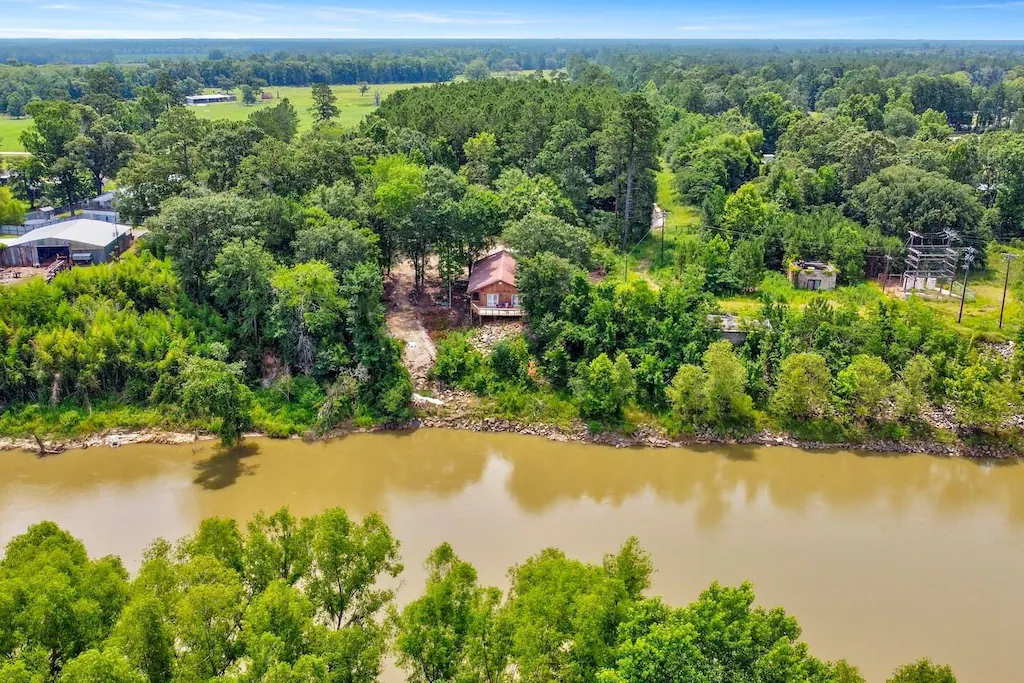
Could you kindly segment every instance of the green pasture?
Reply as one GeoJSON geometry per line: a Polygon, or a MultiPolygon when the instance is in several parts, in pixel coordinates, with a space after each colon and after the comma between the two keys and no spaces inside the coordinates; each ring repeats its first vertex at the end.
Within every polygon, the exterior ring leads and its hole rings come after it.
{"type": "MultiPolygon", "coordinates": [[[[246,105],[242,103],[240,90],[234,91],[239,101],[189,107],[199,118],[211,120],[220,120],[243,121],[254,111],[264,107],[276,105],[281,99],[287,98],[295,108],[299,118],[299,131],[308,130],[312,125],[312,115],[309,110],[312,104],[312,89],[307,87],[283,86],[264,88],[265,92],[271,94],[273,99],[261,101],[254,105],[246,105]]],[[[338,99],[339,114],[337,121],[343,126],[349,127],[358,125],[364,117],[375,109],[374,94],[376,90],[380,91],[382,100],[395,91],[426,84],[387,84],[385,85],[371,85],[365,95],[361,95],[357,85],[341,85],[331,87],[338,99]]]]}
{"type": "Polygon", "coordinates": [[[24,151],[19,139],[20,133],[31,125],[31,118],[27,117],[14,119],[4,115],[0,115],[0,152],[19,152],[24,151]]]}
{"type": "MultiPolygon", "coordinates": [[[[282,86],[265,88],[274,97],[251,106],[242,104],[240,90],[234,91],[240,100],[232,102],[189,107],[200,119],[242,121],[252,112],[263,107],[273,106],[283,98],[288,98],[295,108],[299,118],[299,130],[304,131],[312,127],[312,116],[309,110],[312,103],[311,87],[282,86]]],[[[360,94],[358,86],[352,85],[332,86],[338,98],[339,115],[337,120],[342,126],[351,127],[359,124],[366,115],[374,110],[374,92],[379,89],[382,100],[397,90],[428,84],[388,84],[384,85],[372,85],[365,95],[360,94]]],[[[20,133],[31,125],[31,117],[15,119],[0,115],[0,152],[23,152],[19,139],[20,133]]]]}

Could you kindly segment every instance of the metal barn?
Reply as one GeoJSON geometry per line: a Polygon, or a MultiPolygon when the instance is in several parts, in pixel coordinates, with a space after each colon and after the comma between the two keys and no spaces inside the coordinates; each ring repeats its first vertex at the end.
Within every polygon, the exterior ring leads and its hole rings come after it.
{"type": "Polygon", "coordinates": [[[6,266],[41,266],[61,258],[78,265],[96,264],[105,262],[128,247],[131,241],[131,226],[91,219],[77,218],[40,227],[5,243],[7,248],[0,250],[0,261],[6,266]]]}

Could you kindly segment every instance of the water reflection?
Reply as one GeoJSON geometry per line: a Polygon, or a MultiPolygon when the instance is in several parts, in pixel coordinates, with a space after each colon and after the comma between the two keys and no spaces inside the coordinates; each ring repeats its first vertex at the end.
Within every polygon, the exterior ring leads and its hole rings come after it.
{"type": "Polygon", "coordinates": [[[219,490],[235,484],[241,476],[254,474],[259,464],[247,464],[244,460],[258,455],[260,451],[260,446],[258,442],[247,442],[229,449],[220,449],[209,457],[195,463],[194,468],[197,472],[194,483],[208,490],[219,490]]]}
{"type": "Polygon", "coordinates": [[[822,503],[832,510],[843,511],[883,504],[897,514],[923,501],[936,513],[951,515],[993,506],[1013,525],[1024,524],[1024,469],[1014,461],[985,462],[915,455],[888,456],[842,452],[804,452],[793,449],[752,446],[711,446],[682,449],[624,449],[550,442],[539,438],[420,430],[390,434],[354,435],[329,443],[252,440],[230,450],[208,443],[180,446],[137,446],[69,452],[39,460],[26,454],[0,453],[0,511],[9,506],[10,496],[30,491],[41,501],[59,503],[80,494],[94,496],[97,487],[144,485],[149,480],[186,475],[200,501],[218,501],[217,508],[229,507],[244,499],[264,508],[296,496],[304,510],[313,512],[341,501],[352,501],[361,511],[384,510],[389,495],[426,495],[439,498],[454,496],[480,481],[488,462],[496,458],[509,464],[504,490],[524,512],[542,515],[560,505],[586,499],[615,508],[648,491],[667,504],[695,504],[707,529],[721,523],[735,500],[749,506],[762,497],[775,509],[799,512],[822,503]],[[213,499],[198,492],[221,492],[213,499]]]}
{"type": "Polygon", "coordinates": [[[707,510],[704,517],[709,524],[720,520],[721,503],[739,493],[748,504],[765,494],[774,507],[798,512],[821,502],[838,511],[884,502],[897,512],[923,497],[944,515],[983,505],[996,504],[1017,524],[1024,522],[1024,468],[1009,464],[997,467],[969,460],[912,455],[880,457],[840,452],[803,452],[792,449],[743,446],[689,448],[681,452],[677,449],[620,451],[601,448],[571,448],[554,452],[549,447],[540,446],[503,453],[515,467],[507,487],[521,507],[540,514],[558,504],[584,497],[614,506],[649,489],[661,499],[679,504],[692,502],[707,510]]]}
{"type": "Polygon", "coordinates": [[[863,667],[870,680],[883,680],[894,664],[925,655],[951,662],[963,683],[1014,680],[1019,660],[1017,637],[1024,608],[1024,592],[1015,579],[1024,563],[1024,466],[923,456],[892,456],[741,446],[676,449],[624,449],[556,443],[533,437],[420,430],[393,434],[353,435],[330,443],[254,440],[229,451],[207,443],[182,446],[135,446],[70,452],[40,460],[29,454],[0,453],[0,544],[40,519],[53,519],[83,539],[92,554],[120,553],[132,569],[153,537],[179,538],[207,516],[230,516],[245,522],[257,511],[287,505],[298,515],[310,515],[339,504],[357,516],[379,510],[402,541],[406,570],[401,598],[409,599],[422,585],[421,561],[434,545],[446,539],[479,568],[483,581],[504,586],[507,567],[544,547],[555,544],[575,556],[596,560],[634,533],[652,553],[657,567],[654,589],[676,605],[690,600],[711,581],[754,580],[762,602],[783,605],[799,618],[814,650],[823,657],[847,656],[863,667]]]}

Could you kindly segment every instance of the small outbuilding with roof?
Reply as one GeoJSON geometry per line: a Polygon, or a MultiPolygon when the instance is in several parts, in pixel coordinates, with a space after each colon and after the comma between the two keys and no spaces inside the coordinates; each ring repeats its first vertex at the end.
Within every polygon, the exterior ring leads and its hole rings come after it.
{"type": "Polygon", "coordinates": [[[473,263],[467,290],[471,304],[471,314],[482,317],[513,317],[522,315],[521,296],[516,285],[516,275],[517,263],[513,255],[504,247],[473,263]]]}
{"type": "Polygon", "coordinates": [[[790,281],[796,289],[828,291],[826,290],[835,290],[837,281],[837,270],[833,264],[824,262],[803,260],[795,260],[790,263],[787,274],[790,281]]]}
{"type": "Polygon", "coordinates": [[[132,237],[130,226],[84,218],[76,218],[39,227],[12,240],[5,241],[6,248],[0,250],[0,261],[7,266],[35,266],[46,265],[60,258],[78,265],[96,264],[105,262],[123,251],[130,245],[132,237]]]}

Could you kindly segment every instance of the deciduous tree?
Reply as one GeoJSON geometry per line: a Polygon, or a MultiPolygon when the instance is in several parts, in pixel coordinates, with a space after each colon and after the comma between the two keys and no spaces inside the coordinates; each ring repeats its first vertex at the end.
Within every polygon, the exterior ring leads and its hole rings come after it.
{"type": "Polygon", "coordinates": [[[329,85],[322,83],[317,83],[312,88],[312,96],[313,102],[310,109],[316,123],[325,123],[338,116],[339,112],[337,104],[337,97],[329,85]]]}

